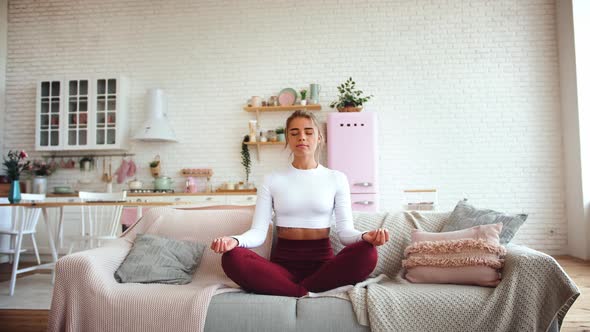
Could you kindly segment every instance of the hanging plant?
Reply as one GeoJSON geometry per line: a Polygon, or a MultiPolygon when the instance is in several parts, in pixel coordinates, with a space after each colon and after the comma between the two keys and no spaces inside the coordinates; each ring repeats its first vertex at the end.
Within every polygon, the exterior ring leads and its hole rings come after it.
{"type": "Polygon", "coordinates": [[[241,157],[242,155],[242,165],[244,166],[246,174],[246,183],[249,183],[249,176],[251,172],[251,161],[249,149],[246,143],[247,142],[249,142],[249,135],[245,135],[245,136],[242,142],[241,157]]]}

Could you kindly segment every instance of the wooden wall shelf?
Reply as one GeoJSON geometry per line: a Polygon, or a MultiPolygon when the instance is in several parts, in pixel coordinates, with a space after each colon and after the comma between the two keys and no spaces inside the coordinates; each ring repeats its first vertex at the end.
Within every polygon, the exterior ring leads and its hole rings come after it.
{"type": "MultiPolygon", "coordinates": [[[[250,107],[247,106],[243,107],[244,111],[256,113],[256,119],[259,125],[260,123],[260,112],[286,112],[299,110],[314,111],[321,111],[321,104],[311,104],[309,105],[300,105],[278,106],[272,106],[250,107]]],[[[284,146],[286,142],[282,142],[246,142],[245,144],[249,146],[256,146],[257,152],[257,158],[260,162],[260,147],[263,146],[276,145],[280,145],[284,146]]]]}
{"type": "Polygon", "coordinates": [[[313,111],[317,111],[321,110],[321,104],[312,104],[310,105],[300,105],[278,106],[268,106],[256,107],[252,107],[244,106],[244,110],[248,112],[266,112],[287,111],[304,110],[313,111]]]}
{"type": "Polygon", "coordinates": [[[244,144],[249,145],[285,145],[285,142],[283,141],[277,141],[275,142],[247,142],[244,144]]]}
{"type": "Polygon", "coordinates": [[[260,147],[263,146],[273,146],[271,145],[278,146],[284,146],[286,142],[282,141],[277,141],[275,142],[245,142],[246,145],[251,146],[256,146],[257,152],[257,158],[259,162],[260,160],[260,147]]]}

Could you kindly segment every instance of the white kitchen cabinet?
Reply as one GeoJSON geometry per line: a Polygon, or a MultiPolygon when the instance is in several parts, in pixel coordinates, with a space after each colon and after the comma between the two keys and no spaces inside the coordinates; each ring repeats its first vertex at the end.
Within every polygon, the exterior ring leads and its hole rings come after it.
{"type": "Polygon", "coordinates": [[[124,77],[106,76],[102,77],[53,80],[45,80],[38,82],[37,93],[36,138],[36,150],[41,151],[72,150],[108,150],[125,149],[128,141],[127,108],[127,83],[124,77]]]}
{"type": "Polygon", "coordinates": [[[175,201],[186,201],[191,203],[191,205],[200,206],[226,205],[226,196],[216,195],[209,195],[207,196],[179,196],[174,198],[175,201]]]}
{"type": "Polygon", "coordinates": [[[230,205],[241,205],[245,206],[250,205],[255,205],[257,196],[253,195],[228,195],[227,198],[227,204],[230,205]]]}
{"type": "Polygon", "coordinates": [[[161,196],[129,196],[126,201],[133,202],[185,202],[188,204],[196,206],[232,205],[254,205],[256,202],[256,195],[177,195],[163,195],[161,196]]]}
{"type": "MultiPolygon", "coordinates": [[[[11,211],[11,207],[0,207],[0,226],[4,228],[9,228],[11,225],[11,218],[12,213],[11,211]]],[[[0,235],[0,251],[10,249],[10,235],[0,235]]],[[[0,263],[8,262],[9,256],[5,255],[0,255],[0,263]]],[[[8,198],[0,198],[0,203],[9,203],[8,198]]],[[[23,238],[29,238],[28,236],[23,238]]]]}

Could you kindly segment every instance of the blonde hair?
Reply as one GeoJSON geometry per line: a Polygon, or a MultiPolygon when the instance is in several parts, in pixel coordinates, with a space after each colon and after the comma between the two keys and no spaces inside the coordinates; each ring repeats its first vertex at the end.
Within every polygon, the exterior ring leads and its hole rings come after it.
{"type": "Polygon", "coordinates": [[[308,111],[302,110],[295,111],[287,118],[285,128],[285,135],[287,136],[285,142],[285,148],[289,147],[288,146],[288,135],[289,127],[292,121],[297,118],[305,118],[311,120],[314,126],[317,130],[319,138],[319,140],[314,156],[317,162],[321,161],[320,160],[321,154],[324,144],[324,136],[322,133],[321,128],[317,119],[314,114],[308,111]]]}

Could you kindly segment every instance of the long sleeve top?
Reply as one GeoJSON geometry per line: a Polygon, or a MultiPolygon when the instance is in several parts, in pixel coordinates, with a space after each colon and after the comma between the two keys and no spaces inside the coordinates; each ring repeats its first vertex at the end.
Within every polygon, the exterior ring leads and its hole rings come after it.
{"type": "Polygon", "coordinates": [[[329,169],[321,165],[314,169],[302,170],[290,165],[286,171],[274,173],[265,177],[263,185],[258,188],[257,201],[251,229],[240,235],[232,236],[238,240],[240,247],[250,248],[260,246],[266,238],[268,227],[272,219],[273,209],[275,214],[275,221],[277,226],[315,229],[330,228],[333,216],[337,235],[342,243],[346,245],[360,241],[362,233],[354,228],[353,224],[349,185],[346,176],[341,172],[329,169]]]}

